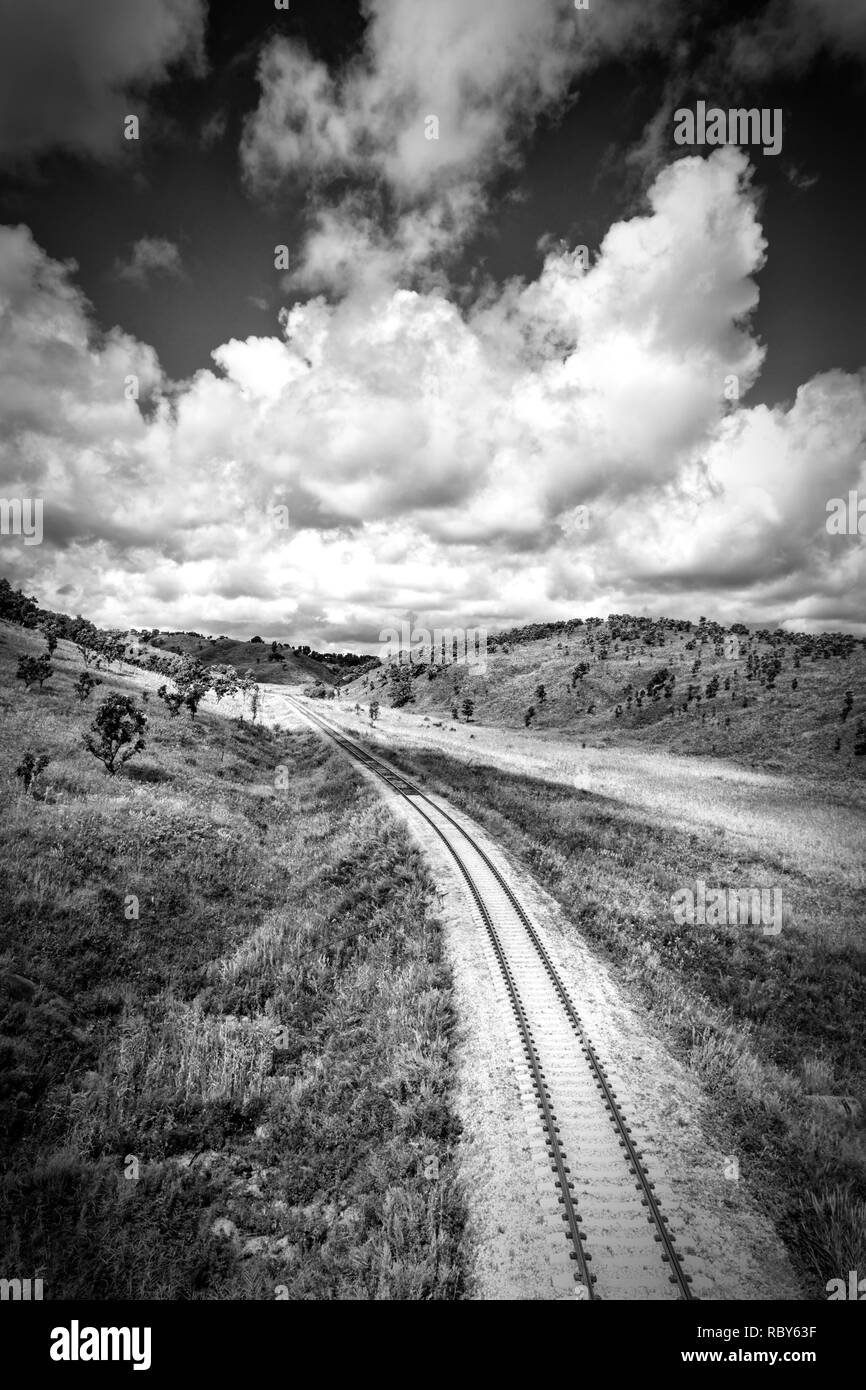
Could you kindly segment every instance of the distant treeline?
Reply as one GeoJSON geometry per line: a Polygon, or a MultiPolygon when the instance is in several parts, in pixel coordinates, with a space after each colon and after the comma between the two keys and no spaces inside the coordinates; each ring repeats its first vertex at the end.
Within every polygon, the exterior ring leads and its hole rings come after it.
{"type": "Polygon", "coordinates": [[[531,624],[498,632],[488,636],[488,650],[532,642],[552,637],[569,637],[583,629],[590,632],[598,628],[605,628],[598,636],[612,642],[641,643],[647,647],[664,646],[668,635],[688,633],[716,642],[728,634],[777,646],[795,646],[801,655],[814,659],[849,656],[859,644],[866,646],[866,639],[838,632],[809,634],[777,629],[750,630],[744,623],[734,623],[728,627],[702,617],[695,623],[689,620],[611,614],[606,619],[595,617],[531,624]]]}

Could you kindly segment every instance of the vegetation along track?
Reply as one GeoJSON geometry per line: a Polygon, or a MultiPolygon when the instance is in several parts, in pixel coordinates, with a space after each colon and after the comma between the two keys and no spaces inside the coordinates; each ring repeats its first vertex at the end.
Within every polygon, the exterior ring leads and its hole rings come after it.
{"type": "Polygon", "coordinates": [[[505,879],[473,836],[417,785],[322,718],[291,700],[293,707],[349,755],[378,776],[407,801],[445,844],[468,888],[487,933],[507,991],[531,1081],[550,1166],[558,1191],[558,1207],[573,1266],[576,1296],[589,1299],[604,1297],[636,1299],[693,1298],[690,1284],[647,1171],[599,1057],[585,1031],[568,992],[530,918],[505,879]]]}

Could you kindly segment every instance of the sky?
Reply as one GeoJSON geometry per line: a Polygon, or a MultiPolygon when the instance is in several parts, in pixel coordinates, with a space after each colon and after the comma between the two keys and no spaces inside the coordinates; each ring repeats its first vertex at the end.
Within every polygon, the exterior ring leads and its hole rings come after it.
{"type": "Polygon", "coordinates": [[[865,634],[866,544],[856,525],[860,499],[866,532],[866,289],[862,131],[866,90],[866,0],[586,0],[379,0],[237,4],[176,0],[0,0],[0,495],[43,500],[43,541],[0,535],[0,572],[58,611],[82,612],[104,626],[185,629],[368,651],[409,614],[433,626],[488,627],[621,612],[865,634]],[[678,113],[722,111],[708,142],[696,117],[691,143],[677,142],[678,113]],[[732,109],[761,111],[781,146],[728,119],[732,109]],[[849,535],[827,531],[828,502],[850,498],[849,535]]]}

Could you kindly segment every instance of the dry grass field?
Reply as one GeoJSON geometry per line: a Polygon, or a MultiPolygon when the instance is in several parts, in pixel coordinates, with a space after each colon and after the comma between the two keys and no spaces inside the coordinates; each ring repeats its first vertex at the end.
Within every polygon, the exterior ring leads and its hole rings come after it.
{"type": "Polygon", "coordinates": [[[0,778],[3,784],[0,915],[0,1242],[7,1267],[44,1280],[46,1299],[199,1298],[454,1299],[466,1282],[463,1199],[453,1176],[458,1129],[451,1102],[451,992],[427,871],[403,830],[387,817],[374,794],[312,735],[284,734],[206,710],[171,718],[154,693],[160,679],[129,667],[98,671],[102,684],[82,703],[72,689],[83,668],[78,650],[61,640],[46,685],[25,690],[14,674],[19,655],[45,652],[42,636],[0,624],[0,778]],[[111,777],[81,742],[101,701],[113,691],[131,695],[148,716],[144,750],[111,777]],[[50,760],[27,792],[16,771],[28,749],[50,760]]]}

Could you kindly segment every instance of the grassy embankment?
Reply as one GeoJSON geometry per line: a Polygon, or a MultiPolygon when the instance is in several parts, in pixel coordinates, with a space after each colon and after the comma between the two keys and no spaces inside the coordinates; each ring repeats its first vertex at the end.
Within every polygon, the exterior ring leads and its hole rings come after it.
{"type": "Polygon", "coordinates": [[[391,760],[426,774],[428,787],[447,796],[479,821],[560,901],[577,930],[605,953],[639,990],[677,1050],[700,1077],[709,1096],[705,1124],[740,1161],[742,1179],[767,1208],[813,1296],[824,1298],[826,1281],[866,1267],[866,1133],[861,1106],[866,1110],[866,953],[862,921],[863,865],[829,854],[823,858],[814,844],[789,843],[784,853],[770,835],[746,838],[698,821],[689,830],[660,814],[562,783],[513,773],[436,751],[398,755],[389,748],[391,760]],[[710,886],[773,886],[781,890],[786,919],[780,936],[765,935],[753,927],[676,926],[670,908],[671,893],[701,878],[710,886]],[[833,1097],[853,1098],[855,1119],[833,1097]]]}
{"type": "Polygon", "coordinates": [[[452,1162],[458,1130],[450,1102],[451,994],[428,876],[419,857],[364,784],[313,736],[280,734],[206,713],[169,719],[147,676],[99,672],[104,682],[83,706],[71,691],[82,661],[73,647],[60,643],[46,687],[25,693],[14,677],[17,654],[45,651],[41,637],[1,624],[0,628],[1,776],[7,809],[2,828],[0,916],[0,1235],[5,1277],[43,1277],[46,1298],[456,1298],[465,1288],[464,1209],[452,1162]],[[147,748],[112,779],[81,744],[99,700],[115,688],[147,701],[147,748]],[[52,760],[32,793],[24,795],[14,769],[28,746],[52,760]]]}

